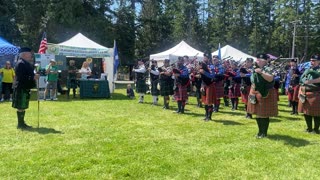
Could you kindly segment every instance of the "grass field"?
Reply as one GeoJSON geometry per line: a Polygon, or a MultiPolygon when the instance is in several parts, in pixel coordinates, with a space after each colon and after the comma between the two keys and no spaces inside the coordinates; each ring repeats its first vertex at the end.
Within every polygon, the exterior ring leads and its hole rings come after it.
{"type": "Polygon", "coordinates": [[[302,115],[292,116],[285,96],[281,96],[279,104],[279,116],[271,119],[268,138],[256,139],[257,126],[255,120],[244,119],[243,104],[238,111],[232,111],[227,107],[222,107],[220,112],[213,115],[213,121],[209,122],[202,121],[204,110],[195,107],[195,98],[191,97],[185,114],[176,114],[171,112],[177,108],[176,103],[171,102],[171,110],[162,110],[162,98],[159,106],[150,106],[151,96],[146,95],[146,103],[138,105],[137,100],[130,100],[125,97],[125,89],[117,89],[110,99],[77,99],[68,101],[59,96],[59,101],[40,101],[40,128],[37,128],[37,101],[33,100],[26,114],[26,122],[34,127],[28,131],[16,130],[16,113],[9,102],[0,103],[0,159],[0,179],[7,179],[310,179],[318,179],[320,166],[319,161],[319,135],[304,133],[305,125],[302,115]]]}

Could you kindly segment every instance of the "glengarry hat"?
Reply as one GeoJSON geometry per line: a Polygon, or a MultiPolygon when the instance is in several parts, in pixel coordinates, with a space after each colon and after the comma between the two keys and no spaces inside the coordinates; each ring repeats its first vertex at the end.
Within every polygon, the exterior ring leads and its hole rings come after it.
{"type": "Polygon", "coordinates": [[[261,53],[256,56],[258,60],[259,59],[268,60],[269,58],[269,56],[267,54],[261,53]]]}

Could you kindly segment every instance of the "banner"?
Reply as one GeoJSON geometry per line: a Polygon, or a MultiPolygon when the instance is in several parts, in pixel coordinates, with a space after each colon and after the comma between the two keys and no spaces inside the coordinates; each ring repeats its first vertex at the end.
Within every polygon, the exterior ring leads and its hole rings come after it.
{"type": "Polygon", "coordinates": [[[85,57],[92,57],[99,58],[106,57],[110,57],[109,50],[107,49],[88,48],[73,47],[55,44],[49,44],[48,42],[48,46],[47,53],[49,54],[62,55],[66,56],[85,57]]]}

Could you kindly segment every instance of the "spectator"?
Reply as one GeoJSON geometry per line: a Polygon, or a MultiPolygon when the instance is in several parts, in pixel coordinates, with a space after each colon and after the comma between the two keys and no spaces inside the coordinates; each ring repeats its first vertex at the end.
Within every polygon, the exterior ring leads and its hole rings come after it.
{"type": "Polygon", "coordinates": [[[6,61],[5,67],[0,70],[0,72],[2,76],[2,95],[1,102],[5,100],[10,99],[8,100],[12,101],[12,95],[13,91],[12,87],[15,76],[15,74],[14,70],[11,66],[11,63],[8,61],[6,61]],[[8,94],[10,95],[9,98],[8,98],[8,94]]]}

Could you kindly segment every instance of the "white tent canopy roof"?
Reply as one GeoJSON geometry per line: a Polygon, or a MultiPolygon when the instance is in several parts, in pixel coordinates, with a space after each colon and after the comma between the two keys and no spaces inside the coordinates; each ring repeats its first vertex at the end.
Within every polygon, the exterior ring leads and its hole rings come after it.
{"type": "Polygon", "coordinates": [[[155,54],[150,55],[150,59],[157,60],[157,61],[161,60],[170,59],[171,61],[171,63],[176,61],[177,60],[179,56],[184,56],[186,55],[190,57],[191,58],[195,56],[197,56],[198,59],[201,60],[203,59],[203,52],[199,51],[195,49],[189,45],[184,41],[181,41],[181,42],[172,48],[163,52],[155,54]]]}
{"type": "Polygon", "coordinates": [[[101,45],[91,40],[82,34],[80,33],[78,33],[78,34],[74,36],[68,40],[64,42],[58,44],[61,45],[73,47],[86,48],[104,49],[108,49],[108,48],[101,45]]]}
{"type": "MultiPolygon", "coordinates": [[[[233,60],[240,61],[240,62],[244,61],[248,58],[253,58],[255,60],[256,58],[241,51],[229,45],[227,45],[221,48],[221,57],[222,59],[227,58],[232,58],[233,60]]],[[[213,52],[212,55],[218,55],[219,50],[217,50],[213,52]]]]}

